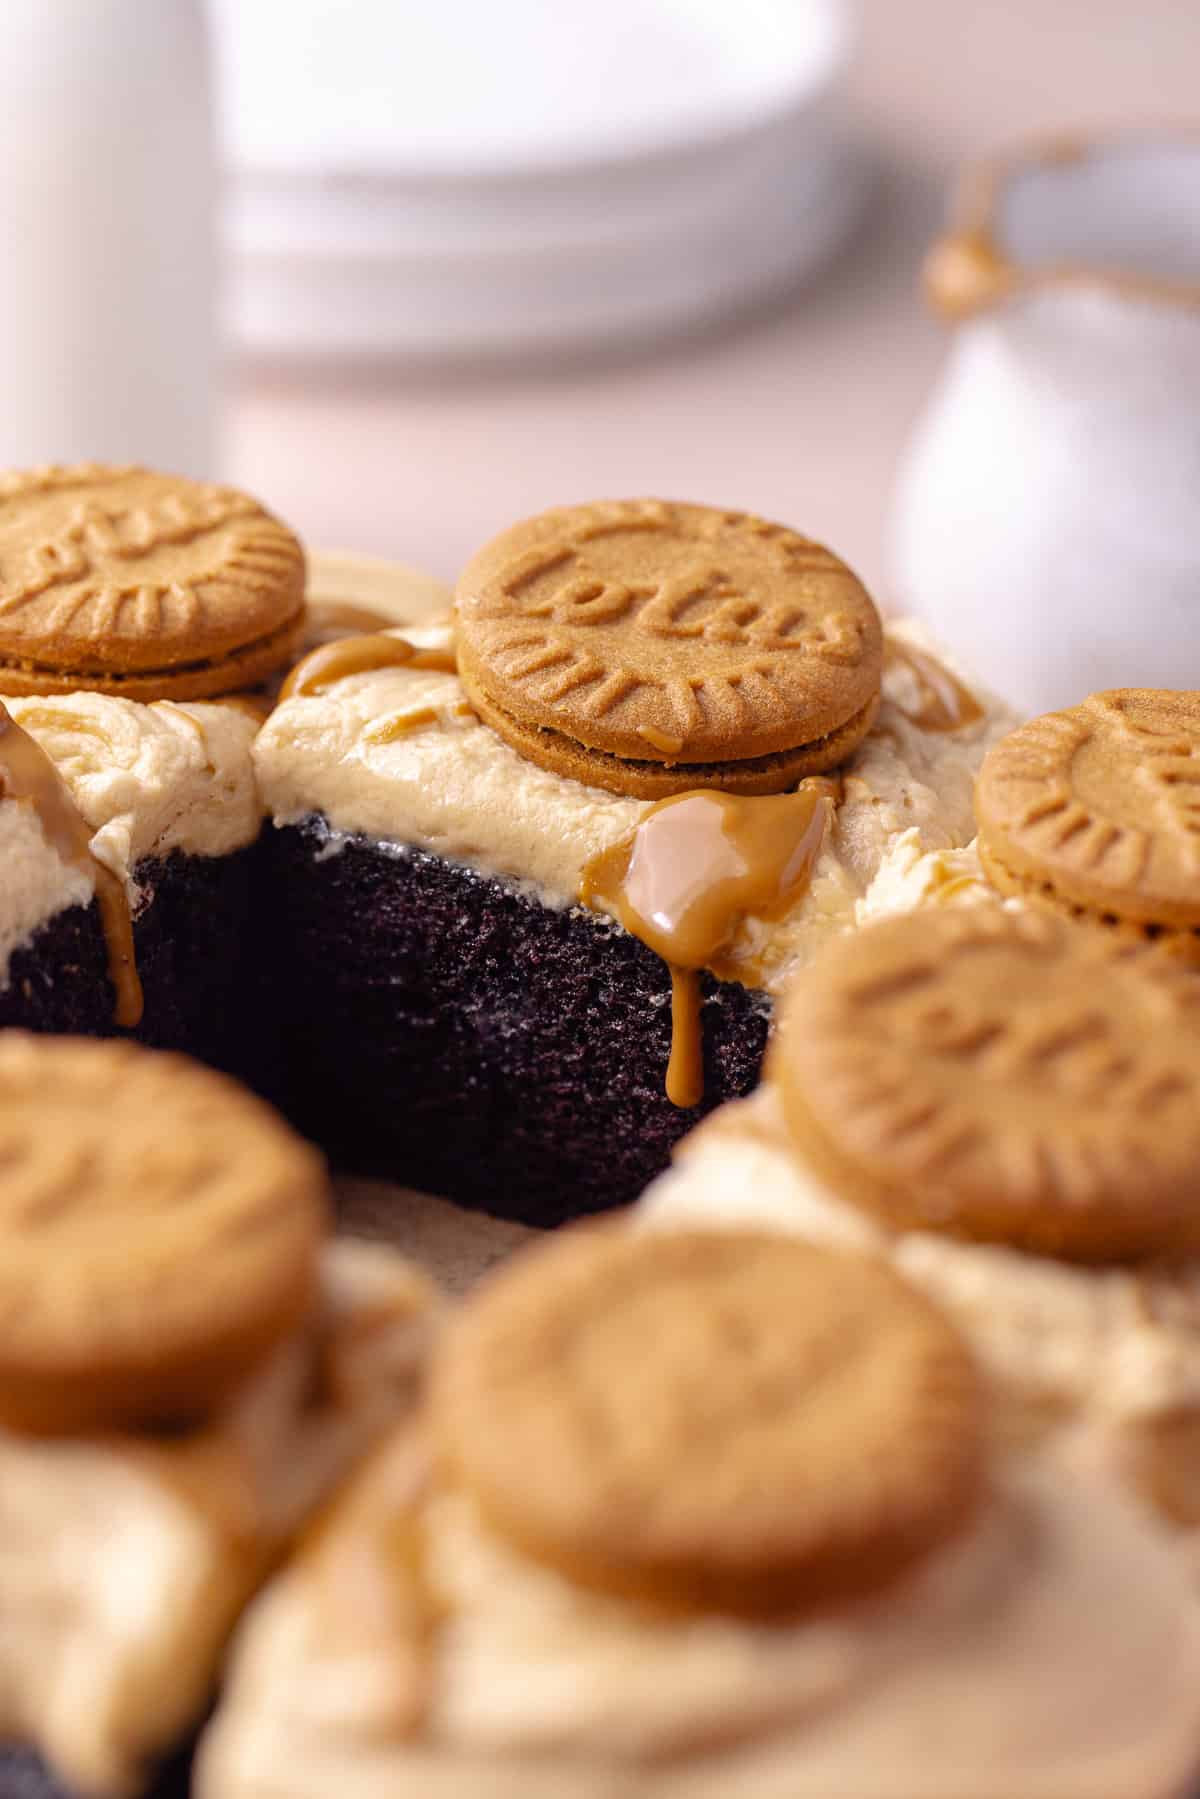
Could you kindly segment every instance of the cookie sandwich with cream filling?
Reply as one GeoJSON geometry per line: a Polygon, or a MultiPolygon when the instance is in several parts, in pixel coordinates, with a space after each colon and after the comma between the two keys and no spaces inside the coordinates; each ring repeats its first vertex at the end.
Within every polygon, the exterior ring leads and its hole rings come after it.
{"type": "Polygon", "coordinates": [[[641,1234],[607,1224],[573,1227],[519,1257],[471,1298],[434,1353],[427,1409],[414,1428],[400,1431],[251,1610],[238,1636],[223,1697],[198,1756],[197,1799],[731,1799],[999,1799],[1179,1799],[1200,1758],[1200,1620],[1160,1530],[1115,1488],[1000,1452],[988,1427],[988,1396],[961,1335],[936,1306],[880,1262],[753,1231],[641,1234]]]}
{"type": "Polygon", "coordinates": [[[257,1026],[249,1000],[249,944],[260,815],[249,748],[258,720],[241,706],[213,702],[293,661],[303,643],[305,561],[296,537],[246,494],[137,468],[85,464],[0,474],[0,942],[0,1024],[80,1033],[137,1029],[145,1041],[239,1064],[257,1026]]]}
{"type": "Polygon", "coordinates": [[[241,492],[132,466],[81,464],[0,473],[0,695],[60,695],[86,689],[138,700],[193,700],[228,694],[263,680],[294,659],[302,637],[305,579],[304,555],[296,536],[252,498],[241,492]]]}
{"type": "Polygon", "coordinates": [[[1077,707],[1033,720],[996,743],[982,766],[977,788],[980,861],[990,881],[1005,896],[1050,910],[1133,941],[1154,942],[1187,963],[1200,969],[1200,692],[1133,689],[1095,694],[1077,707]]]}
{"type": "Polygon", "coordinates": [[[925,1289],[964,1328],[1000,1397],[996,1420],[1009,1433],[1114,1472],[1179,1526],[1200,1525],[1200,981],[1162,950],[1030,910],[990,904],[921,912],[882,923],[830,948],[790,993],[764,1087],[748,1102],[725,1109],[681,1146],[675,1168],[647,1191],[640,1213],[649,1228],[755,1224],[880,1258],[925,1289]]]}

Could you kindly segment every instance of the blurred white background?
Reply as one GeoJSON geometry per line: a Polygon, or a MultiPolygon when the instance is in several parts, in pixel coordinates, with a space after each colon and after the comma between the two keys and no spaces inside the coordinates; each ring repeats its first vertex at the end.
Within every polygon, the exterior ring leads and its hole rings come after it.
{"type": "Polygon", "coordinates": [[[0,0],[8,30],[0,127],[9,175],[0,211],[7,274],[0,300],[0,385],[6,401],[4,461],[93,452],[208,465],[259,493],[317,545],[389,553],[447,576],[504,522],[559,500],[648,492],[748,506],[827,538],[886,598],[883,537],[894,464],[943,349],[939,327],[923,313],[916,278],[954,170],[974,154],[1034,130],[1188,116],[1200,76],[1200,7],[1195,0],[636,0],[42,0],[0,0]],[[207,79],[191,30],[206,2],[215,20],[228,266],[221,304],[233,350],[213,401],[219,451],[209,454],[196,400],[213,390],[205,320],[211,313],[206,197],[213,171],[199,118],[207,79]]]}
{"type": "Polygon", "coordinates": [[[1185,117],[1195,112],[1200,60],[1200,6],[1183,0],[859,0],[858,46],[849,75],[847,102],[855,128],[876,157],[879,179],[864,230],[824,276],[792,298],[729,326],[677,340],[656,352],[569,370],[395,377],[377,367],[353,381],[239,370],[231,387],[227,450],[229,473],[262,491],[317,542],[392,553],[451,576],[471,549],[510,519],[560,499],[642,492],[744,504],[827,537],[884,591],[884,521],[894,464],[942,352],[941,330],[924,312],[916,287],[922,251],[938,223],[948,180],[965,158],[1028,131],[1125,119],[1185,117]]]}
{"type": "Polygon", "coordinates": [[[220,0],[215,9],[229,181],[227,224],[232,263],[225,310],[234,342],[260,356],[277,359],[531,357],[649,342],[793,287],[843,243],[860,209],[862,182],[849,143],[844,90],[852,38],[843,0],[566,0],[450,0],[382,6],[375,0],[293,0],[285,34],[267,0],[220,0]]]}

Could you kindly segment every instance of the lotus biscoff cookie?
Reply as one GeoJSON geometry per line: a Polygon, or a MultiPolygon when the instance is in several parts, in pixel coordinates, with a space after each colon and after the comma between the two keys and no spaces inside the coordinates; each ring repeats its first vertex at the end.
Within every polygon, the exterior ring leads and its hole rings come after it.
{"type": "Polygon", "coordinates": [[[427,1426],[399,1434],[330,1515],[317,1544],[266,1591],[241,1632],[220,1707],[198,1755],[197,1799],[595,1799],[914,1799],[1009,1799],[1169,1799],[1195,1764],[1200,1703],[1200,1623],[1160,1531],[1106,1485],[1011,1462],[986,1444],[986,1396],[961,1338],[940,1312],[880,1263],[759,1233],[636,1233],[591,1225],[525,1251],[470,1298],[433,1353],[427,1426]],[[1096,1617],[1121,1617],[1120,1631],[1096,1633],[1096,1617]]]}
{"type": "Polygon", "coordinates": [[[326,1178],[322,1161],[257,1099],[215,1073],[164,1054],[151,1055],[128,1044],[29,1038],[13,1032],[0,1038],[0,1230],[5,1250],[0,1279],[0,1421],[15,1428],[53,1432],[191,1419],[209,1414],[312,1305],[326,1220],[326,1178]]]}
{"type": "Polygon", "coordinates": [[[980,856],[987,874],[999,890],[1144,939],[1157,940],[1189,961],[1200,964],[1200,693],[1157,690],[1121,690],[1097,694],[1071,710],[1039,717],[994,746],[981,769],[977,791],[980,856]]]}
{"type": "Polygon", "coordinates": [[[294,535],[254,499],[237,491],[138,468],[83,464],[0,474],[0,695],[63,694],[87,688],[141,701],[201,699],[255,685],[294,659],[303,625],[305,570],[303,550],[294,535]]]}
{"type": "Polygon", "coordinates": [[[882,628],[875,607],[856,577],[832,552],[791,530],[742,513],[656,501],[595,503],[551,512],[513,527],[477,554],[459,580],[456,601],[459,664],[464,688],[483,718],[526,757],[589,784],[647,800],[701,786],[748,793],[775,793],[844,761],[865,735],[876,713],[882,666],[882,628]]]}
{"type": "Polygon", "coordinates": [[[1001,1398],[998,1425],[1099,1463],[1151,1499],[1169,1492],[1172,1520],[1200,1524],[1200,1093],[1200,979],[1157,949],[1035,910],[991,903],[957,911],[933,909],[879,924],[832,948],[797,981],[784,1009],[763,1089],[744,1105],[726,1108],[682,1146],[677,1167],[649,1190],[643,1203],[646,1219],[667,1229],[756,1224],[886,1259],[950,1310],[968,1333],[1001,1398]]]}
{"type": "Polygon", "coordinates": [[[811,969],[785,1011],[772,1067],[796,1141],[855,1199],[896,1229],[926,1228],[1075,1261],[1100,1263],[1200,1255],[1200,982],[1135,946],[1075,933],[1057,921],[981,906],[942,915],[915,916],[862,934],[851,952],[834,950],[811,969]]]}
{"type": "Polygon", "coordinates": [[[971,1510],[978,1477],[978,1403],[972,1367],[942,1319],[884,1270],[858,1260],[831,1267],[829,1256],[762,1236],[641,1237],[595,1228],[579,1231],[495,1279],[456,1323],[433,1385],[433,1429],[447,1466],[502,1536],[585,1584],[662,1602],[706,1605],[756,1615],[789,1613],[889,1579],[959,1526],[971,1510]]]}
{"type": "Polygon", "coordinates": [[[262,816],[249,751],[258,719],[207,701],[263,679],[292,660],[304,626],[304,554],[294,535],[245,493],[137,468],[84,464],[0,473],[0,914],[0,1026],[94,1034],[134,1028],[148,1044],[180,1049],[264,1079],[254,982],[248,978],[255,851],[262,816]]]}
{"type": "Polygon", "coordinates": [[[199,1065],[134,1045],[0,1034],[0,1744],[0,1784],[5,1799],[29,1792],[107,1799],[178,1792],[179,1768],[159,1781],[156,1765],[200,1719],[238,1612],[329,1492],[416,1403],[438,1305],[427,1280],[385,1247],[328,1241],[329,1196],[322,1160],[259,1100],[199,1065]]]}

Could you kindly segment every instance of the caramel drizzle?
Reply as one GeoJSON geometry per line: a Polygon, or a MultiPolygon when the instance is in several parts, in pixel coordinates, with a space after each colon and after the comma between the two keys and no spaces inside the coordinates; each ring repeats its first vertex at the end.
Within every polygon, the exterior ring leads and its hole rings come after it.
{"type": "Polygon", "coordinates": [[[320,646],[302,659],[290,672],[281,689],[280,700],[311,696],[350,676],[380,669],[404,667],[457,673],[457,664],[453,649],[417,648],[404,638],[382,634],[369,634],[339,638],[320,646]]]}
{"type": "Polygon", "coordinates": [[[994,158],[972,169],[958,191],[955,224],[934,245],[926,260],[922,279],[929,305],[953,325],[998,307],[1017,296],[1057,287],[1099,288],[1142,303],[1200,307],[1200,285],[1193,281],[1067,259],[1029,265],[1020,263],[1001,242],[1000,223],[1006,189],[1023,168],[1080,162],[1105,146],[1105,138],[1061,134],[1012,157],[994,158]]]}
{"type": "Polygon", "coordinates": [[[115,992],[115,1023],[122,1028],[134,1028],[141,1020],[145,1003],[136,965],[131,914],[124,884],[91,851],[89,830],[50,758],[0,703],[0,794],[34,809],[47,842],[63,862],[92,878],[106,945],[109,975],[115,992]]]}
{"type": "Polygon", "coordinates": [[[703,1042],[699,972],[671,962],[669,966],[672,995],[672,1040],[665,1081],[665,1093],[674,1106],[684,1109],[700,1104],[704,1093],[703,1042]]]}
{"type": "MultiPolygon", "coordinates": [[[[439,720],[443,715],[436,707],[427,706],[418,708],[406,713],[399,713],[383,720],[364,733],[364,743],[376,746],[385,746],[439,720]]],[[[476,720],[478,716],[469,703],[463,701],[448,709],[446,716],[467,720],[476,720]]]]}
{"type": "Polygon", "coordinates": [[[914,647],[888,638],[885,649],[885,669],[900,668],[907,670],[917,684],[918,698],[915,709],[893,702],[906,718],[925,731],[937,734],[953,733],[985,717],[984,708],[971,690],[935,657],[914,647]]]}
{"type": "Polygon", "coordinates": [[[930,306],[949,321],[958,322],[994,307],[1012,295],[1021,283],[1021,273],[999,250],[987,227],[977,225],[946,236],[935,245],[927,257],[923,273],[925,290],[930,306]]]}
{"type": "Polygon", "coordinates": [[[1062,260],[1039,266],[1022,266],[1000,247],[990,221],[968,223],[942,237],[929,252],[923,270],[924,291],[930,307],[950,324],[957,324],[998,308],[1014,298],[1054,288],[1099,288],[1143,304],[1182,306],[1190,310],[1200,306],[1200,286],[1187,280],[1062,260]]]}
{"type": "Polygon", "coordinates": [[[766,920],[779,917],[809,888],[834,807],[829,783],[811,783],[790,794],[742,797],[706,789],[675,795],[650,806],[632,833],[588,862],[580,878],[579,899],[584,905],[613,912],[627,931],[660,955],[670,968],[672,984],[672,1045],[666,1080],[666,1096],[679,1108],[693,1107],[704,1097],[699,972],[707,967],[726,970],[751,985],[752,966],[730,953],[739,927],[748,914],[766,920]]]}
{"type": "Polygon", "coordinates": [[[365,741],[370,744],[383,746],[398,740],[436,721],[439,715],[435,707],[424,706],[409,712],[395,715],[380,722],[365,733],[365,741]]]}

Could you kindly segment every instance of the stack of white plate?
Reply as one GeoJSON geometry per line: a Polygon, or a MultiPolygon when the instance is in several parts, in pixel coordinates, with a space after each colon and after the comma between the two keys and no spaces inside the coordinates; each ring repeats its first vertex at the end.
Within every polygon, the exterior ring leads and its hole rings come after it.
{"type": "Polygon", "coordinates": [[[857,212],[861,183],[840,105],[850,36],[841,0],[288,0],[215,0],[228,163],[229,323],[234,342],[255,353],[303,356],[434,356],[574,348],[655,336],[745,305],[816,270],[843,240],[857,212]]]}

